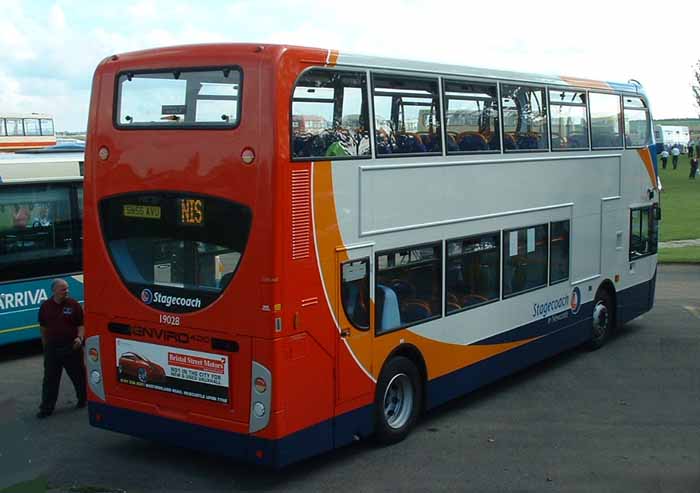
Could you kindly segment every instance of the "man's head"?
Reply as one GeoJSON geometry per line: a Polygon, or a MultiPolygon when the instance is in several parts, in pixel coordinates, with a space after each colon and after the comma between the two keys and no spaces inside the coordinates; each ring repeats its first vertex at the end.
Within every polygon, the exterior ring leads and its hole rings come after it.
{"type": "Polygon", "coordinates": [[[60,302],[67,298],[69,293],[68,283],[64,279],[58,278],[52,281],[51,288],[54,299],[58,302],[60,302]]]}

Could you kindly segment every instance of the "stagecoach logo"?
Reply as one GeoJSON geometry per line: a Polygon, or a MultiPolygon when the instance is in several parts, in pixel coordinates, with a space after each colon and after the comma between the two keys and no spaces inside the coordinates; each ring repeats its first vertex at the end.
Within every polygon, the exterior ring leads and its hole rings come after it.
{"type": "Polygon", "coordinates": [[[178,297],[179,296],[166,295],[157,291],[153,293],[149,288],[144,288],[140,295],[142,302],[149,305],[154,304],[164,305],[166,307],[177,306],[191,308],[202,308],[202,301],[200,298],[178,297]]]}
{"type": "Polygon", "coordinates": [[[570,307],[572,314],[576,315],[579,311],[581,306],[581,294],[579,288],[575,287],[572,292],[571,297],[570,303],[570,307]]]}
{"type": "Polygon", "coordinates": [[[146,304],[151,304],[153,297],[151,290],[146,288],[142,290],[141,295],[141,300],[146,304]]]}

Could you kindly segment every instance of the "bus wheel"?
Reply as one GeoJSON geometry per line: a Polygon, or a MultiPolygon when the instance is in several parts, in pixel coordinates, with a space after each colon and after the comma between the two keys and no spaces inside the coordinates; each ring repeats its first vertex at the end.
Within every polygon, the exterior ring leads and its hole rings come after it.
{"type": "Polygon", "coordinates": [[[417,420],[422,400],[422,387],[419,372],[409,358],[398,356],[391,359],[382,371],[377,384],[375,402],[376,428],[375,427],[376,438],[380,443],[389,444],[403,440],[417,420]]]}
{"type": "Polygon", "coordinates": [[[594,302],[591,337],[588,343],[588,348],[594,350],[603,346],[609,337],[612,329],[612,322],[614,315],[613,310],[614,310],[611,298],[607,291],[603,290],[597,294],[594,302]]]}

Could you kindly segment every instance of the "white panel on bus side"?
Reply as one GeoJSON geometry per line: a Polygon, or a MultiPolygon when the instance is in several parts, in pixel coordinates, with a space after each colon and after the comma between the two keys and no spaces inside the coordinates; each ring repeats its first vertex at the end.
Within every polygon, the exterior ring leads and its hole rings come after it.
{"type": "Polygon", "coordinates": [[[388,160],[380,165],[361,167],[360,180],[360,236],[425,227],[427,226],[482,219],[486,217],[531,211],[562,204],[575,203],[577,215],[600,214],[600,198],[620,195],[621,155],[608,154],[595,156],[556,157],[536,158],[507,157],[499,162],[487,161],[421,163],[420,158],[397,165],[388,160]]]}

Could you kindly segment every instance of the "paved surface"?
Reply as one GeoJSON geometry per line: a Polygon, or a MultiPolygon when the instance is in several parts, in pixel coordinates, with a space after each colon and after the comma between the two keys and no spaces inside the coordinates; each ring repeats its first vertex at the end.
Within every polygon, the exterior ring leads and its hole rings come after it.
{"type": "Polygon", "coordinates": [[[598,352],[575,349],[428,414],[404,443],[384,448],[362,443],[310,460],[279,473],[257,470],[228,461],[88,427],[86,412],[71,409],[75,401],[70,384],[64,380],[57,414],[41,422],[33,418],[39,396],[42,358],[36,345],[0,351],[0,415],[0,485],[9,478],[44,474],[55,491],[95,492],[99,486],[109,491],[150,492],[203,491],[232,491],[256,489],[300,490],[413,491],[454,490],[484,492],[700,492],[700,266],[660,266],[656,309],[630,324],[598,352]]]}

